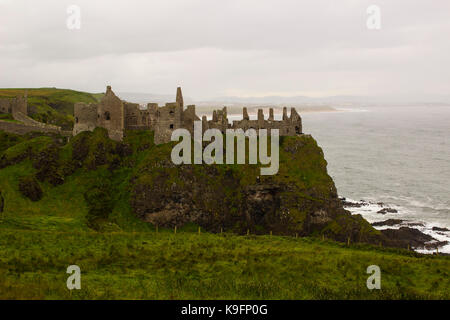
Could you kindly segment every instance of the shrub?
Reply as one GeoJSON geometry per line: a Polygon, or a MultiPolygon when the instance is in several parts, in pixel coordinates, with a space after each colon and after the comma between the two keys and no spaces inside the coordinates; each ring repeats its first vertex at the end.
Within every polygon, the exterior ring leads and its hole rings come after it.
{"type": "Polygon", "coordinates": [[[0,213],[2,213],[4,209],[4,199],[2,195],[2,193],[0,190],[0,213]]]}
{"type": "Polygon", "coordinates": [[[21,177],[19,180],[19,190],[22,194],[23,195],[33,201],[38,201],[42,198],[43,192],[35,176],[24,176],[26,177],[21,177]]]}
{"type": "Polygon", "coordinates": [[[84,198],[87,204],[88,208],[88,214],[87,216],[88,224],[90,227],[98,230],[99,222],[107,219],[113,208],[113,201],[111,196],[112,188],[111,183],[106,179],[99,180],[87,190],[84,194],[84,198]]]}

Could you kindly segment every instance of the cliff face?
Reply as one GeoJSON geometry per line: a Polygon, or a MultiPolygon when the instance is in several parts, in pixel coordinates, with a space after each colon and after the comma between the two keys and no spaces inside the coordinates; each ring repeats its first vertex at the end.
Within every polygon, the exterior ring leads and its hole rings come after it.
{"type": "Polygon", "coordinates": [[[132,180],[131,205],[137,216],[146,221],[165,227],[181,226],[187,223],[195,223],[212,232],[223,230],[244,233],[249,229],[252,233],[264,234],[268,233],[305,236],[316,233],[339,240],[370,241],[379,235],[361,216],[351,216],[349,212],[343,209],[333,181],[327,172],[323,151],[309,134],[295,137],[283,137],[280,142],[280,161],[278,174],[271,176],[259,176],[259,165],[187,165],[175,166],[170,159],[170,145],[156,146],[150,156],[142,162],[132,180]]]}
{"type": "MultiPolygon", "coordinates": [[[[238,233],[267,234],[271,233],[290,236],[323,235],[328,238],[344,241],[378,243],[383,240],[381,234],[359,215],[352,215],[342,207],[333,181],[327,172],[327,165],[322,150],[311,136],[305,135],[280,138],[279,161],[279,172],[272,176],[260,176],[260,165],[174,165],[170,158],[174,143],[154,145],[152,132],[144,131],[128,132],[123,141],[119,142],[109,139],[106,129],[98,128],[91,132],[83,132],[72,139],[66,145],[60,138],[44,136],[30,137],[0,136],[0,141],[4,141],[0,156],[0,168],[19,165],[23,167],[24,175],[31,179],[35,177],[44,187],[47,182],[51,185],[45,188],[43,201],[60,197],[56,188],[70,183],[70,198],[79,198],[87,208],[77,214],[86,218],[88,228],[101,229],[104,224],[116,224],[117,228],[131,228],[133,215],[138,217],[137,224],[148,226],[143,221],[163,227],[183,226],[189,223],[194,223],[211,232],[225,231],[238,233]],[[109,203],[105,203],[105,194],[110,197],[109,203]]],[[[23,198],[5,199],[5,205],[24,202],[23,198]]],[[[9,176],[10,181],[18,180],[16,176],[9,176]]],[[[40,200],[32,205],[40,208],[40,200]]],[[[51,210],[68,211],[62,207],[51,210]]],[[[5,187],[10,188],[11,184],[5,182],[5,187]]],[[[70,209],[72,204],[64,202],[70,209]]],[[[18,191],[10,190],[10,195],[18,191]]]]}

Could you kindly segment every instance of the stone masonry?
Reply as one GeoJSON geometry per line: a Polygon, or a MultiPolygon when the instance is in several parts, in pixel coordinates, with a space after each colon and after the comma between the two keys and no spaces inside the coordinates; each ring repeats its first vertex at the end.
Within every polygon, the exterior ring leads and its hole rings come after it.
{"type": "Polygon", "coordinates": [[[0,120],[0,130],[12,133],[21,134],[25,134],[31,132],[36,132],[55,133],[67,136],[72,134],[66,131],[62,131],[60,127],[58,126],[48,124],[37,121],[28,116],[28,102],[27,92],[25,91],[24,95],[20,95],[14,98],[0,98],[0,113],[4,113],[11,114],[16,122],[11,122],[0,120]]]}
{"type": "Polygon", "coordinates": [[[27,98],[27,93],[25,92],[26,93],[22,96],[18,96],[10,99],[11,98],[0,98],[0,113],[6,113],[15,115],[17,113],[21,113],[25,115],[29,114],[28,113],[27,98]]]}
{"type": "MultiPolygon", "coordinates": [[[[146,109],[141,109],[139,104],[123,101],[115,95],[108,85],[105,95],[98,104],[76,103],[74,109],[75,124],[73,131],[73,136],[83,131],[91,131],[96,127],[102,127],[107,129],[111,139],[121,141],[126,130],[154,130],[154,142],[158,144],[170,142],[173,131],[180,128],[187,129],[193,136],[194,122],[200,120],[195,111],[195,105],[188,105],[185,109],[181,88],[177,87],[176,101],[168,103],[161,107],[154,103],[148,103],[146,109]]],[[[246,107],[243,111],[243,119],[229,123],[226,106],[221,110],[214,110],[212,120],[208,120],[205,116],[201,119],[203,131],[214,127],[224,133],[229,129],[236,129],[240,128],[245,131],[249,129],[267,129],[270,134],[270,129],[278,129],[281,136],[292,136],[302,134],[302,119],[295,109],[291,107],[291,113],[289,118],[285,107],[283,111],[283,117],[281,121],[274,120],[273,109],[269,109],[269,118],[265,120],[262,108],[258,110],[258,119],[250,120],[246,107]]]]}

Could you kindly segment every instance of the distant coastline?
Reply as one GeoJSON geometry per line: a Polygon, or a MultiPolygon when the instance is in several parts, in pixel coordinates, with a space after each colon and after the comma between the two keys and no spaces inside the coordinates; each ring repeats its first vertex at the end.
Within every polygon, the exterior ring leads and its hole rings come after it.
{"type": "MultiPolygon", "coordinates": [[[[287,106],[289,111],[289,107],[295,107],[298,113],[302,114],[307,113],[313,113],[336,112],[344,112],[347,110],[341,110],[333,107],[327,106],[287,106]]],[[[273,107],[275,119],[281,119],[283,110],[283,107],[277,106],[247,106],[249,117],[256,119],[257,115],[258,109],[263,109],[264,114],[269,114],[269,109],[273,107]]],[[[236,120],[235,118],[242,117],[242,110],[244,106],[227,106],[228,116],[236,120]]],[[[197,112],[201,115],[205,115],[211,118],[213,110],[218,107],[204,106],[196,106],[197,112]]]]}

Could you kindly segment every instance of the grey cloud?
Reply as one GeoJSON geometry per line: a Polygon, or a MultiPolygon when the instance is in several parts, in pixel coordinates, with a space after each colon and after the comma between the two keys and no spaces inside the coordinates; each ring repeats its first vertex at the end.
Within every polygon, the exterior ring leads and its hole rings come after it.
{"type": "Polygon", "coordinates": [[[100,0],[92,1],[0,0],[0,86],[48,86],[69,87],[93,91],[103,90],[105,83],[111,83],[121,91],[135,91],[159,93],[170,93],[176,85],[183,84],[191,97],[204,98],[225,95],[334,95],[345,94],[426,95],[443,93],[450,84],[449,56],[450,44],[447,40],[450,29],[450,2],[443,0],[430,2],[417,0],[378,1],[334,0],[303,1],[293,0],[233,0],[223,1],[203,0],[181,1],[100,0]],[[375,2],[382,9],[382,30],[371,31],[366,28],[366,8],[375,2]],[[66,28],[66,7],[71,4],[78,4],[82,11],[82,30],[71,31],[66,28]]]}

